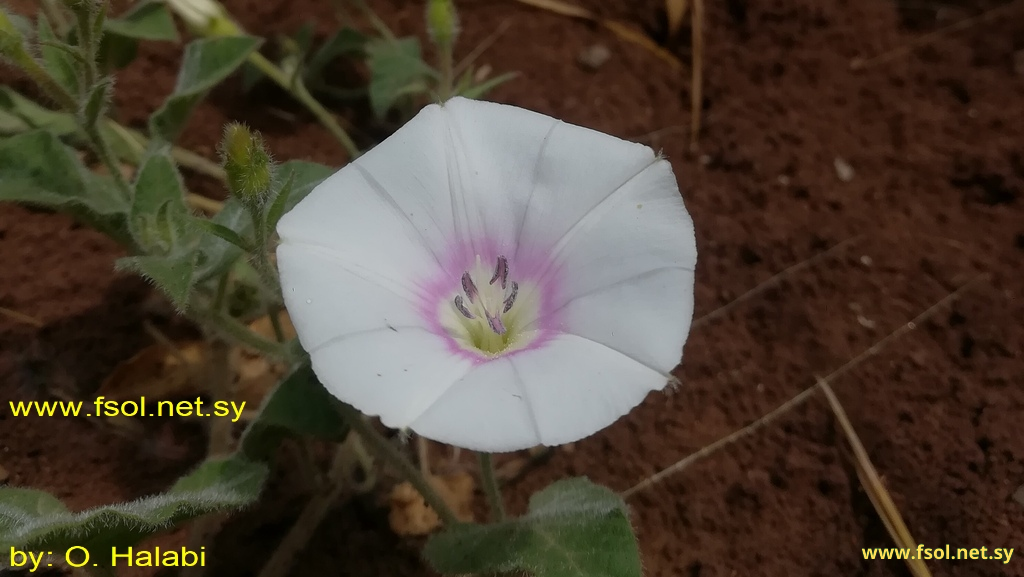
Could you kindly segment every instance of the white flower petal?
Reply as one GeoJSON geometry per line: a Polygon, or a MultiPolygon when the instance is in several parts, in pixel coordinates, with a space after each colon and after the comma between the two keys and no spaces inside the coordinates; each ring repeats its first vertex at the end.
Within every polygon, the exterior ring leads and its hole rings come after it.
{"type": "Polygon", "coordinates": [[[454,385],[411,424],[411,428],[419,434],[431,439],[473,450],[491,452],[509,452],[540,444],[540,438],[524,391],[509,358],[500,358],[476,367],[454,385]]]}
{"type": "Polygon", "coordinates": [[[667,376],[603,345],[575,335],[563,334],[557,336],[546,346],[509,357],[523,385],[539,431],[541,444],[557,445],[576,441],[610,425],[641,402],[650,391],[663,389],[667,383],[667,376]]]}
{"type": "Polygon", "coordinates": [[[623,185],[655,162],[656,158],[652,149],[644,145],[627,141],[583,127],[559,122],[551,132],[544,144],[543,153],[536,168],[534,187],[520,235],[520,254],[549,249],[592,211],[623,185]]]}
{"type": "Polygon", "coordinates": [[[439,397],[472,368],[472,361],[451,353],[445,340],[428,331],[416,329],[383,330],[355,334],[326,344],[311,354],[312,367],[322,383],[332,394],[366,414],[379,416],[385,425],[394,428],[406,427],[439,397]]]}
{"type": "Polygon", "coordinates": [[[438,252],[454,239],[450,168],[446,134],[446,116],[439,105],[429,105],[391,136],[354,161],[353,166],[364,171],[364,176],[385,191],[389,199],[421,235],[433,252],[438,252]]]}
{"type": "MultiPolygon", "coordinates": [[[[409,279],[436,269],[437,257],[430,240],[442,233],[432,232],[428,223],[430,216],[418,211],[413,201],[400,205],[388,190],[384,189],[380,178],[394,185],[404,181],[400,178],[388,178],[381,174],[372,174],[363,165],[349,164],[322,182],[304,199],[282,217],[277,228],[283,244],[304,243],[327,248],[352,267],[370,270],[397,282],[408,283],[409,279]]],[[[382,144],[376,154],[390,154],[396,163],[408,161],[402,168],[410,179],[420,178],[424,183],[434,182],[437,177],[429,161],[407,149],[410,141],[397,140],[398,145],[390,146],[390,140],[382,144]]],[[[396,134],[421,135],[436,128],[426,122],[432,117],[428,113],[423,121],[410,123],[396,134]]],[[[403,190],[403,200],[417,195],[426,196],[427,186],[412,190],[403,190]]],[[[430,203],[431,199],[422,199],[415,202],[430,203]]],[[[381,169],[370,161],[376,172],[381,169]]]]}
{"type": "Polygon", "coordinates": [[[277,250],[284,301],[301,343],[307,351],[314,351],[329,341],[354,333],[393,328],[426,327],[426,323],[416,306],[415,296],[409,291],[409,287],[373,277],[370,272],[347,270],[345,264],[334,259],[331,251],[318,247],[300,244],[283,244],[277,250]]]}
{"type": "Polygon", "coordinates": [[[626,356],[597,343],[575,335],[561,334],[544,347],[519,353],[478,366],[454,385],[410,426],[414,431],[431,439],[479,451],[508,452],[541,444],[550,446],[577,441],[609,425],[640,403],[650,391],[662,389],[667,383],[667,377],[626,356]]]}
{"type": "Polygon", "coordinates": [[[453,204],[459,232],[465,240],[473,241],[485,236],[507,247],[513,247],[519,234],[538,176],[538,161],[548,148],[549,137],[560,121],[535,112],[507,105],[458,97],[447,101],[443,108],[446,114],[448,147],[452,169],[453,204]]]}
{"type": "Polygon", "coordinates": [[[599,343],[628,356],[663,374],[669,374],[679,362],[692,319],[694,303],[693,287],[694,275],[692,271],[678,268],[663,268],[579,296],[568,302],[559,313],[563,320],[564,331],[599,343]]]}
{"type": "MultiPolygon", "coordinates": [[[[567,302],[577,296],[620,283],[658,269],[675,268],[693,271],[696,264],[696,244],[693,223],[685,208],[669,163],[660,159],[623,185],[581,220],[554,248],[559,266],[564,298],[567,302]]],[[[693,282],[692,277],[680,286],[679,298],[692,299],[693,282]]],[[[651,301],[651,306],[661,306],[663,301],[651,301]]]]}

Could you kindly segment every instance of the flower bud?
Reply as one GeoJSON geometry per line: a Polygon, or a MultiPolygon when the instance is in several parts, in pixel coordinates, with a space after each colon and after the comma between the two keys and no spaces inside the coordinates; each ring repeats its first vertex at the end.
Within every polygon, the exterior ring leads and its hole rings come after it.
{"type": "Polygon", "coordinates": [[[258,205],[264,200],[272,182],[272,161],[261,136],[240,123],[233,123],[226,126],[221,152],[230,192],[249,206],[258,205]]]}
{"type": "Polygon", "coordinates": [[[453,45],[458,34],[459,30],[458,16],[454,4],[454,0],[428,0],[426,20],[428,31],[434,42],[440,46],[449,46],[453,45]]]}
{"type": "Polygon", "coordinates": [[[241,28],[231,20],[230,16],[224,8],[215,0],[167,0],[168,6],[191,28],[201,35],[206,36],[236,36],[242,33],[241,28]]]}

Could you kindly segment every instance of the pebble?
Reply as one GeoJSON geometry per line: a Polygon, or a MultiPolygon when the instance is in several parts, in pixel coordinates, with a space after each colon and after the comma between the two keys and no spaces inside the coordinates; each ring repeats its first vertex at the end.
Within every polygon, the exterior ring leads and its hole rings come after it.
{"type": "Polygon", "coordinates": [[[594,44],[583,49],[578,56],[578,61],[580,65],[589,70],[595,71],[605,64],[611,57],[611,52],[609,48],[602,44],[594,44]]]}
{"type": "Polygon", "coordinates": [[[843,182],[849,182],[854,178],[855,172],[853,168],[846,160],[841,157],[836,157],[834,160],[834,168],[839,179],[843,182]]]}

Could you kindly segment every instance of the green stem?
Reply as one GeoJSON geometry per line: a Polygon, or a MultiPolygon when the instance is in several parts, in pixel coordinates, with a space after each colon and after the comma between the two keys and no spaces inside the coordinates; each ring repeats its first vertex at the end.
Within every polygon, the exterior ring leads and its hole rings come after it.
{"type": "Polygon", "coordinates": [[[381,36],[388,41],[392,43],[396,41],[396,37],[386,24],[369,6],[364,0],[353,0],[353,3],[361,10],[381,36]]]}
{"type": "Polygon", "coordinates": [[[230,273],[223,273],[218,281],[212,307],[213,310],[220,312],[223,310],[229,282],[230,273]]]}
{"type": "Polygon", "coordinates": [[[453,47],[452,42],[445,42],[439,45],[440,55],[440,68],[439,91],[440,99],[442,104],[451,98],[454,87],[453,60],[453,47]]]}
{"type": "Polygon", "coordinates": [[[459,519],[448,505],[420,472],[415,465],[386,438],[366,421],[363,414],[351,406],[344,403],[338,403],[339,409],[345,418],[347,423],[385,460],[398,469],[402,476],[412,484],[423,497],[429,506],[434,509],[445,525],[450,527],[460,523],[459,519]]]}
{"type": "Polygon", "coordinates": [[[65,111],[73,114],[77,113],[78,105],[76,99],[56,81],[52,77],[35,59],[26,52],[13,59],[32,80],[33,80],[43,93],[52,99],[65,111]]]}
{"type": "Polygon", "coordinates": [[[270,79],[288,92],[308,109],[317,119],[343,146],[353,159],[361,153],[355,143],[330,112],[311,95],[302,80],[298,78],[292,79],[281,69],[259,53],[252,53],[249,58],[249,62],[255,66],[270,79]]]}
{"type": "Polygon", "coordinates": [[[280,319],[280,307],[275,304],[268,306],[268,313],[274,334],[277,342],[282,343],[286,340],[280,319]]]}
{"type": "Polygon", "coordinates": [[[496,479],[491,453],[481,452],[479,458],[483,488],[487,497],[494,519],[498,522],[504,521],[506,517],[504,506],[498,483],[496,479]]]}
{"type": "Polygon", "coordinates": [[[68,31],[69,23],[61,11],[61,7],[57,5],[56,0],[44,0],[41,4],[42,10],[50,21],[52,27],[59,37],[63,38],[68,31]]]}
{"type": "Polygon", "coordinates": [[[95,124],[90,125],[81,122],[81,128],[94,152],[103,164],[124,196],[126,200],[132,199],[133,195],[132,188],[125,178],[107,141],[95,124]]]}
{"type": "Polygon", "coordinates": [[[218,311],[206,311],[206,314],[195,314],[191,315],[196,322],[202,325],[206,325],[216,330],[223,336],[239,344],[275,358],[288,359],[292,356],[288,347],[279,343],[265,339],[252,331],[246,326],[235,319],[218,311]]]}
{"type": "Polygon", "coordinates": [[[80,46],[82,50],[82,56],[85,61],[84,71],[85,73],[85,86],[86,90],[91,89],[97,80],[96,51],[96,40],[93,34],[93,30],[92,15],[86,7],[82,6],[74,10],[76,18],[80,46]]]}
{"type": "MultiPolygon", "coordinates": [[[[170,154],[175,163],[180,166],[220,181],[226,181],[226,173],[221,165],[185,148],[176,145],[171,148],[170,154]]],[[[149,139],[139,131],[122,126],[110,118],[104,119],[105,126],[110,132],[115,133],[124,141],[132,146],[135,157],[123,159],[137,166],[149,145],[149,139]]]]}

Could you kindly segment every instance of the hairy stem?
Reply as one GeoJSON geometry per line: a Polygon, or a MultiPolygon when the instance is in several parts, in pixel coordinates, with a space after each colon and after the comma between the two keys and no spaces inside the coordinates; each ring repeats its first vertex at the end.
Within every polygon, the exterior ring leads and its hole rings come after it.
{"type": "Polygon", "coordinates": [[[482,484],[489,503],[492,514],[494,520],[498,522],[504,521],[506,517],[503,501],[498,483],[496,479],[491,453],[481,452],[479,455],[480,468],[482,484]]]}
{"type": "Polygon", "coordinates": [[[339,141],[349,154],[352,159],[360,155],[358,147],[329,111],[309,93],[308,89],[300,78],[291,78],[280,68],[257,52],[249,56],[249,62],[255,66],[270,79],[292,95],[297,100],[305,106],[330,133],[339,141]]]}
{"type": "Polygon", "coordinates": [[[328,473],[326,486],[321,488],[308,502],[291,528],[277,546],[270,558],[259,573],[257,577],[283,577],[289,573],[295,560],[306,547],[327,514],[349,486],[348,471],[348,464],[351,460],[348,442],[338,446],[333,459],[330,472],[328,473]]]}
{"type": "Polygon", "coordinates": [[[363,414],[349,405],[339,402],[339,409],[349,425],[382,458],[398,470],[402,475],[422,496],[427,503],[438,515],[446,526],[452,526],[459,523],[458,518],[449,506],[436,491],[425,476],[421,474],[414,464],[386,438],[366,421],[363,414]]]}

